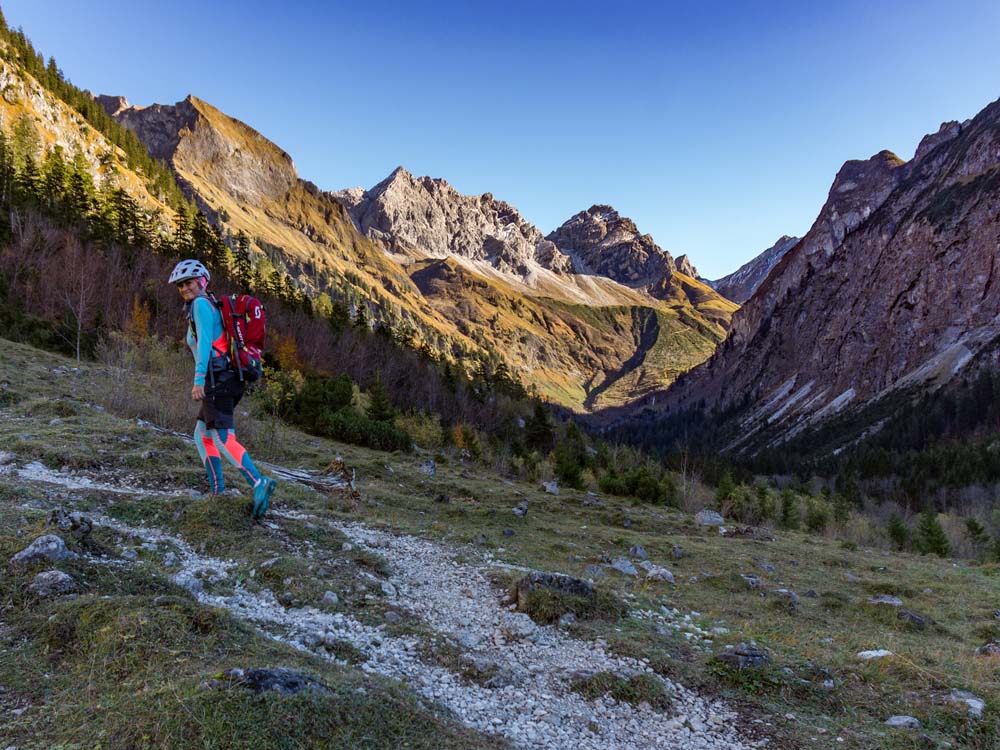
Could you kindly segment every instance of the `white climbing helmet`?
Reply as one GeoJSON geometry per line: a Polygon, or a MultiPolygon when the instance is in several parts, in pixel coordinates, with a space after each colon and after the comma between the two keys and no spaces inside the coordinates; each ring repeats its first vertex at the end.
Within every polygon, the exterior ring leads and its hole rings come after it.
{"type": "Polygon", "coordinates": [[[211,277],[209,272],[205,266],[199,261],[195,259],[187,259],[179,262],[174,268],[167,283],[174,284],[194,278],[203,277],[210,281],[211,277]]]}

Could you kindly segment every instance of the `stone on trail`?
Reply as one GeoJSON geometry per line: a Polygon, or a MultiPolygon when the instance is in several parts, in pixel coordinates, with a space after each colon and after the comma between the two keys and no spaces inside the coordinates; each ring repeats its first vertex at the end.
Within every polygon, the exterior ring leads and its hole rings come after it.
{"type": "Polygon", "coordinates": [[[321,600],[321,603],[325,605],[334,606],[339,604],[339,597],[335,592],[327,590],[325,591],[321,600]]]}
{"type": "Polygon", "coordinates": [[[902,728],[920,728],[922,723],[914,717],[906,715],[896,715],[890,717],[885,722],[885,724],[891,727],[902,728]]]}
{"type": "Polygon", "coordinates": [[[503,614],[500,626],[501,631],[508,637],[514,640],[520,640],[528,638],[535,633],[536,625],[527,614],[516,612],[508,612],[503,614]]]}
{"type": "Polygon", "coordinates": [[[718,512],[704,508],[695,515],[695,520],[697,524],[704,526],[717,526],[721,525],[725,522],[723,517],[718,512]]]}
{"type": "Polygon", "coordinates": [[[38,562],[49,561],[62,561],[76,559],[78,555],[69,550],[61,538],[52,534],[48,534],[37,538],[26,548],[12,557],[10,562],[15,565],[30,565],[38,562]]]}
{"type": "Polygon", "coordinates": [[[73,578],[64,572],[56,570],[49,570],[38,574],[27,588],[29,592],[41,598],[72,592],[77,587],[73,578]]]}
{"type": "Polygon", "coordinates": [[[203,592],[203,582],[197,577],[189,571],[181,571],[173,576],[170,580],[175,584],[186,589],[191,593],[195,595],[203,592]]]}

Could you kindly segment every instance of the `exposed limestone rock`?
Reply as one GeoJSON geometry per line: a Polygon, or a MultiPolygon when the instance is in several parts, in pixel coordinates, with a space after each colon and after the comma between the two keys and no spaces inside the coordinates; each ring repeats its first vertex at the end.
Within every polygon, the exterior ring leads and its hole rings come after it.
{"type": "Polygon", "coordinates": [[[710,283],[713,288],[723,296],[737,303],[742,304],[750,298],[767,277],[770,272],[791,248],[800,241],[800,238],[785,235],[780,238],[775,244],[742,266],[735,272],[710,283]]]}
{"type": "Polygon", "coordinates": [[[620,216],[613,207],[606,205],[596,205],[577,214],[546,237],[571,258],[576,273],[602,275],[633,288],[647,288],[653,293],[663,288],[676,268],[672,256],[658,246],[649,234],[641,235],[632,219],[620,216]]]}
{"type": "Polygon", "coordinates": [[[453,255],[477,261],[486,261],[498,270],[522,277],[539,267],[558,272],[570,271],[570,261],[510,204],[497,200],[488,192],[478,196],[460,195],[446,180],[415,176],[399,166],[390,176],[368,191],[355,188],[330,194],[346,207],[359,230],[383,246],[389,252],[407,254],[417,251],[431,257],[442,258],[453,255]]]}
{"type": "Polygon", "coordinates": [[[62,571],[52,570],[39,573],[28,587],[28,591],[36,596],[43,598],[71,592],[76,589],[76,583],[72,577],[62,571]]]}
{"type": "Polygon", "coordinates": [[[675,267],[677,271],[693,278],[699,278],[699,275],[697,271],[690,261],[688,255],[684,254],[675,259],[675,267]]]}
{"type": "Polygon", "coordinates": [[[26,548],[14,555],[11,559],[11,563],[15,565],[28,565],[45,561],[60,561],[74,559],[79,556],[68,549],[61,538],[52,534],[48,534],[37,538],[26,548]]]}

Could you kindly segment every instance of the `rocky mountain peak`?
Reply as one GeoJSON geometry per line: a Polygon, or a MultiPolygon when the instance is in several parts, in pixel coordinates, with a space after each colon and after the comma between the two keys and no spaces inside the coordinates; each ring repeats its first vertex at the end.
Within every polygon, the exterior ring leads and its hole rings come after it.
{"type": "Polygon", "coordinates": [[[444,179],[413,175],[403,167],[397,167],[389,176],[367,191],[356,188],[330,194],[347,208],[358,229],[391,252],[407,254],[414,252],[440,258],[452,255],[489,264],[500,271],[523,277],[540,268],[562,273],[570,269],[570,261],[510,204],[496,199],[489,193],[473,196],[462,195],[444,179]]]}
{"type": "Polygon", "coordinates": [[[257,206],[281,197],[300,182],[290,155],[242,122],[225,114],[206,102],[189,94],[185,99],[173,105],[154,104],[148,107],[130,107],[119,110],[113,117],[135,132],[153,156],[171,163],[182,178],[199,171],[238,200],[257,206]]]}
{"type": "Polygon", "coordinates": [[[547,236],[562,252],[573,258],[575,272],[605,276],[630,287],[654,289],[663,288],[663,282],[673,274],[675,266],[672,256],[658,246],[649,234],[640,234],[634,221],[621,215],[612,206],[599,204],[575,215],[547,236]]]}
{"type": "Polygon", "coordinates": [[[712,287],[725,297],[739,304],[746,302],[755,292],[786,253],[799,242],[800,238],[783,235],[770,247],[746,263],[734,272],[711,283],[712,287]]]}
{"type": "Polygon", "coordinates": [[[677,271],[695,279],[699,278],[698,272],[692,264],[687,254],[684,254],[675,259],[675,267],[677,271]]]}
{"type": "Polygon", "coordinates": [[[95,101],[103,108],[110,117],[114,118],[123,110],[130,108],[131,106],[127,99],[123,96],[101,94],[94,97],[95,101]]]}
{"type": "Polygon", "coordinates": [[[956,121],[943,122],[937,133],[925,135],[921,140],[916,150],[913,161],[915,162],[920,160],[927,154],[939,145],[955,138],[961,133],[962,128],[962,124],[956,121]]]}

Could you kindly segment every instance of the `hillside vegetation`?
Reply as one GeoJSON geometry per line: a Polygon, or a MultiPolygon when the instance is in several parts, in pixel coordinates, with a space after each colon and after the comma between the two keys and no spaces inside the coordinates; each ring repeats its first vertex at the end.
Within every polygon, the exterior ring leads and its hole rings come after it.
{"type": "MultiPolygon", "coordinates": [[[[389,637],[412,637],[429,659],[474,681],[461,643],[428,629],[419,615],[398,607],[381,582],[402,580],[401,559],[374,557],[326,526],[361,522],[445,545],[457,562],[492,567],[497,595],[518,576],[507,564],[595,578],[601,597],[596,610],[571,599],[529,598],[525,609],[542,624],[575,610],[578,618],[561,626],[572,637],[604,644],[610,652],[645,659],[655,674],[728,700],[741,711],[740,730],[771,738],[771,747],[917,748],[921,736],[962,747],[995,748],[999,734],[994,656],[977,656],[974,649],[1000,636],[995,618],[997,565],[970,565],[852,545],[798,531],[732,526],[732,536],[698,524],[683,510],[561,487],[557,497],[534,483],[507,479],[453,447],[423,443],[414,455],[376,452],[315,438],[271,421],[258,396],[249,399],[240,434],[256,457],[319,472],[338,454],[356,475],[360,497],[283,481],[269,524],[253,527],[238,495],[210,499],[193,494],[205,482],[192,446],[130,418],[140,395],[181,420],[186,372],[123,380],[121,367],[82,364],[5,340],[0,367],[2,470],[0,477],[0,578],[2,703],[9,741],[22,748],[77,747],[99,738],[103,747],[229,747],[235,732],[251,746],[489,747],[492,741],[460,727],[410,686],[366,674],[356,666],[377,655],[342,644],[300,652],[251,628],[230,612],[208,606],[176,580],[167,553],[186,554],[167,539],[153,546],[122,530],[143,523],[233,566],[217,581],[206,571],[202,586],[222,596],[235,579],[251,592],[269,587],[286,610],[310,604],[366,622],[389,637]],[[77,596],[40,599],[27,588],[41,568],[12,566],[8,559],[45,531],[61,533],[82,558],[49,565],[74,577],[77,596]],[[325,683],[330,694],[255,695],[240,687],[212,688],[226,669],[288,666],[325,683]],[[711,658],[725,646],[753,642],[771,658],[764,668],[736,672],[711,658]],[[46,523],[55,508],[99,518],[85,542],[46,523]],[[675,582],[618,573],[609,562],[644,557],[672,572],[675,582]],[[891,729],[882,722],[895,713],[911,715],[923,724],[922,730],[891,729]],[[982,716],[973,718],[955,688],[983,699],[982,716]],[[867,662],[856,654],[879,648],[893,653],[867,662]],[[871,603],[877,596],[898,596],[902,606],[871,603]],[[320,604],[327,590],[337,592],[337,605],[320,604]],[[522,518],[510,512],[522,500],[529,510],[522,518]]],[[[589,701],[608,689],[624,700],[654,700],[638,682],[626,689],[623,676],[595,676],[576,687],[589,701]]],[[[701,485],[685,484],[680,492],[687,509],[713,502],[701,485]]]]}

